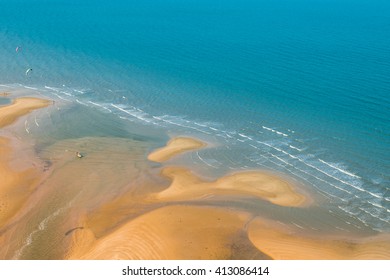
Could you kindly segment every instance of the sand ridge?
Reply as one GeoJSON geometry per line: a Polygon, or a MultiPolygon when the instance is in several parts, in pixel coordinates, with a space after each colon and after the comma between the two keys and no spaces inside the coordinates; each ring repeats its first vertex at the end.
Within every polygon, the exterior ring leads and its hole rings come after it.
{"type": "Polygon", "coordinates": [[[11,105],[3,106],[5,107],[0,107],[0,127],[4,127],[11,124],[20,117],[27,114],[33,110],[45,107],[49,105],[50,101],[43,99],[31,97],[24,97],[20,98],[14,99],[11,105]]]}
{"type": "Polygon", "coordinates": [[[152,161],[159,162],[165,162],[173,157],[183,153],[184,152],[201,148],[207,145],[203,142],[194,138],[184,137],[177,137],[170,140],[165,147],[163,147],[154,151],[148,155],[148,159],[152,161]]]}
{"type": "Polygon", "coordinates": [[[251,171],[246,171],[229,174],[214,181],[206,181],[201,179],[186,168],[169,166],[162,169],[162,175],[171,179],[172,183],[167,189],[155,195],[156,198],[160,200],[178,201],[199,199],[203,197],[222,194],[231,195],[247,195],[256,197],[270,202],[277,205],[289,207],[298,207],[307,206],[309,202],[309,198],[297,191],[292,184],[274,175],[265,172],[251,171]]]}
{"type": "Polygon", "coordinates": [[[250,215],[245,213],[210,207],[185,206],[177,205],[163,207],[145,214],[127,223],[112,233],[98,240],[94,240],[92,232],[75,232],[74,237],[74,251],[69,255],[70,259],[145,259],[149,260],[174,259],[228,259],[232,253],[231,240],[249,219],[250,215]]]}

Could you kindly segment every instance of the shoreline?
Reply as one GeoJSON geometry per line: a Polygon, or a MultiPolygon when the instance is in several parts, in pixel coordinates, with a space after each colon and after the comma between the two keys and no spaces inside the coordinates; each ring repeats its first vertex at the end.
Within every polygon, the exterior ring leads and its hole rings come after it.
{"type": "MultiPolygon", "coordinates": [[[[164,146],[144,155],[148,148],[146,144],[121,138],[109,138],[93,136],[60,141],[46,148],[47,159],[56,158],[45,177],[36,167],[14,170],[8,164],[15,151],[9,144],[10,139],[0,136],[0,177],[6,178],[0,190],[0,231],[5,233],[0,239],[0,243],[6,250],[0,250],[0,258],[10,259],[9,250],[20,253],[11,256],[45,256],[46,244],[58,244],[57,258],[66,259],[390,259],[389,234],[360,238],[349,234],[331,236],[325,233],[314,235],[275,220],[268,219],[265,212],[275,208],[281,211],[309,213],[316,201],[296,184],[284,177],[260,170],[233,171],[211,181],[204,179],[189,168],[175,165],[175,158],[208,146],[203,141],[185,136],[173,138],[164,146]],[[72,149],[82,149],[86,156],[79,160],[72,149]],[[255,212],[250,204],[241,206],[245,201],[253,201],[258,205],[255,212]],[[23,233],[27,239],[18,236],[12,239],[17,232],[23,233]],[[25,243],[33,235],[34,243],[25,243]],[[34,250],[42,251],[35,255],[34,250]],[[158,167],[149,163],[156,162],[158,167]],[[34,205],[40,205],[41,210],[34,205]]],[[[43,99],[22,97],[15,100],[9,105],[0,107],[0,127],[10,126],[23,116],[34,110],[48,106],[51,102],[43,99]]]]}
{"type": "Polygon", "coordinates": [[[22,98],[13,99],[11,104],[0,107],[0,128],[4,127],[11,124],[15,121],[20,117],[25,115],[34,110],[46,107],[50,104],[50,101],[48,100],[32,97],[20,97],[22,98]]]}
{"type": "MultiPolygon", "coordinates": [[[[21,206],[28,200],[29,196],[35,188],[40,176],[39,171],[33,167],[23,167],[22,170],[16,170],[10,166],[10,163],[14,152],[11,146],[11,139],[1,136],[0,137],[0,178],[2,178],[0,193],[1,204],[0,205],[0,228],[5,224],[7,220],[15,216],[21,206]]],[[[49,105],[49,100],[27,97],[23,98],[18,98],[13,100],[11,104],[0,107],[0,128],[3,128],[15,122],[19,118],[34,110],[46,107],[49,105]]]]}

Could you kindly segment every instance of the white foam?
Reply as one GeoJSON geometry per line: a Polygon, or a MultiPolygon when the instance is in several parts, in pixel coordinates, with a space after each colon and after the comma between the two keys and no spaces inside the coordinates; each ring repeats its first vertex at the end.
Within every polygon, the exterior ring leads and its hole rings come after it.
{"type": "Polygon", "coordinates": [[[367,191],[363,189],[362,188],[345,181],[340,178],[336,177],[313,165],[302,159],[298,158],[297,158],[299,161],[312,168],[324,174],[329,177],[353,188],[358,190],[362,192],[368,193],[373,196],[378,197],[380,198],[381,197],[377,195],[367,191]]]}
{"type": "Polygon", "coordinates": [[[198,150],[196,153],[199,159],[204,163],[209,166],[213,168],[219,168],[209,163],[200,156],[198,150]]]}
{"type": "Polygon", "coordinates": [[[47,86],[45,86],[45,88],[53,91],[60,92],[58,88],[51,87],[47,86]]]}
{"type": "MultiPolygon", "coordinates": [[[[352,185],[347,182],[342,181],[341,179],[337,178],[314,166],[308,163],[304,160],[285,151],[281,149],[262,141],[255,141],[258,143],[264,145],[284,154],[290,157],[299,161],[305,165],[319,171],[320,172],[336,180],[351,186],[360,190],[364,192],[368,192],[364,190],[352,185]]],[[[331,183],[316,176],[315,175],[302,170],[284,160],[269,152],[266,152],[269,154],[273,157],[304,173],[317,179],[325,183],[330,185],[335,188],[339,190],[347,193],[352,195],[352,192],[349,191],[339,187],[331,183]]],[[[280,166],[279,164],[276,165],[280,166]]]]}
{"type": "Polygon", "coordinates": [[[58,98],[63,100],[66,101],[70,102],[70,100],[69,100],[54,92],[51,92],[52,94],[58,97],[58,98]]]}
{"type": "Polygon", "coordinates": [[[111,102],[111,106],[112,106],[117,109],[135,118],[148,123],[151,123],[151,121],[141,115],[134,112],[128,111],[130,110],[124,110],[126,109],[122,108],[119,106],[112,103],[111,102]]]}
{"type": "Polygon", "coordinates": [[[89,106],[87,104],[83,102],[78,99],[76,99],[76,102],[82,105],[87,106],[89,106]]]}
{"type": "Polygon", "coordinates": [[[288,137],[289,135],[279,131],[273,129],[265,126],[262,126],[263,129],[270,131],[279,135],[281,135],[285,137],[288,137]]]}
{"type": "Polygon", "coordinates": [[[182,123],[176,122],[181,120],[179,118],[175,118],[175,121],[170,120],[169,118],[173,118],[172,117],[166,115],[159,117],[153,117],[157,119],[158,118],[162,121],[168,123],[178,126],[195,130],[209,135],[212,134],[206,131],[192,126],[186,125],[182,123]]]}
{"type": "Polygon", "coordinates": [[[350,172],[344,170],[336,166],[325,161],[321,159],[317,159],[321,162],[341,172],[349,176],[361,179],[361,177],[357,175],[350,172]]]}
{"type": "Polygon", "coordinates": [[[100,104],[90,101],[87,101],[90,103],[94,105],[104,109],[111,113],[113,111],[108,108],[100,104]]]}
{"type": "Polygon", "coordinates": [[[250,136],[240,133],[238,133],[238,135],[249,140],[252,140],[253,142],[253,138],[250,137],[250,136]]]}
{"type": "Polygon", "coordinates": [[[29,134],[30,133],[29,130],[28,122],[29,121],[25,120],[25,131],[29,134]]]}
{"type": "Polygon", "coordinates": [[[36,116],[35,116],[34,120],[37,127],[39,127],[39,124],[38,124],[36,116]]]}
{"type": "Polygon", "coordinates": [[[301,229],[303,229],[305,228],[296,223],[292,222],[292,224],[293,224],[297,227],[301,229]]]}
{"type": "Polygon", "coordinates": [[[360,207],[357,208],[360,209],[360,210],[374,218],[378,219],[390,224],[388,221],[384,220],[376,215],[360,207]]]}
{"type": "Polygon", "coordinates": [[[292,164],[290,164],[290,163],[275,155],[273,155],[273,157],[278,159],[280,161],[290,166],[292,166],[292,164]]]}
{"type": "Polygon", "coordinates": [[[38,90],[38,88],[26,86],[22,86],[25,88],[34,90],[38,90]]]}
{"type": "Polygon", "coordinates": [[[301,149],[296,147],[292,145],[289,145],[289,147],[296,150],[300,152],[304,151],[304,149],[301,149]]]}

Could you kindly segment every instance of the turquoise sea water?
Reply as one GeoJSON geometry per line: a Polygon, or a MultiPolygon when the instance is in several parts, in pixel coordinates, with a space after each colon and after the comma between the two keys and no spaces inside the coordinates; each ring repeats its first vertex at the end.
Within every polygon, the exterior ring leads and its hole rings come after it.
{"type": "Polygon", "coordinates": [[[347,223],[380,231],[390,230],[390,28],[390,2],[379,0],[278,0],[209,1],[201,0],[94,1],[88,0],[10,0],[0,0],[0,78],[1,90],[24,87],[37,89],[51,98],[66,99],[82,107],[90,107],[113,118],[121,118],[141,131],[155,131],[175,135],[183,134],[196,136],[217,144],[214,148],[206,149],[191,155],[191,161],[210,176],[235,170],[260,168],[283,172],[303,183],[320,195],[329,211],[347,223]],[[30,67],[34,71],[25,75],[30,67]]]}

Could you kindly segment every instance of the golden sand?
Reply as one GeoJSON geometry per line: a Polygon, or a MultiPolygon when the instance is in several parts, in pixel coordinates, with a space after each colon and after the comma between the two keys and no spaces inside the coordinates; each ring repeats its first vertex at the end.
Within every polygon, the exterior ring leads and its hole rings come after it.
{"type": "Polygon", "coordinates": [[[92,233],[86,230],[77,232],[74,236],[74,242],[73,253],[68,257],[72,259],[146,259],[150,260],[173,259],[226,259],[230,257],[232,248],[231,240],[245,224],[249,217],[248,213],[244,213],[209,207],[185,206],[168,206],[147,213],[127,223],[112,233],[98,240],[94,240],[92,233]]]}
{"type": "Polygon", "coordinates": [[[205,146],[205,143],[202,142],[196,139],[185,137],[179,137],[171,139],[166,146],[153,152],[148,155],[148,159],[152,161],[159,162],[163,162],[168,160],[175,156],[187,151],[198,149],[205,146]]]}
{"type": "Polygon", "coordinates": [[[309,201],[307,197],[296,191],[291,184],[280,178],[274,175],[263,172],[250,171],[244,172],[239,172],[225,176],[214,181],[204,181],[198,177],[189,170],[181,167],[165,167],[162,171],[162,175],[171,179],[172,183],[167,189],[155,195],[158,200],[171,201],[196,200],[206,197],[224,194],[225,195],[245,195],[252,196],[269,201],[274,204],[282,206],[298,207],[307,205],[309,201]]]}
{"type": "MultiPolygon", "coordinates": [[[[240,244],[247,244],[241,249],[251,252],[251,245],[244,229],[252,217],[251,213],[242,211],[210,206],[193,206],[175,205],[157,208],[128,221],[103,236],[98,229],[102,224],[107,225],[114,222],[110,217],[113,212],[113,205],[121,206],[123,212],[125,208],[120,199],[101,207],[98,216],[92,215],[83,222],[83,229],[74,233],[72,248],[68,258],[75,259],[219,259],[234,258],[235,241],[240,240],[240,244]],[[244,232],[243,236],[239,235],[244,232]]],[[[266,200],[277,205],[288,206],[303,206],[308,201],[305,196],[295,191],[289,183],[276,176],[262,172],[244,172],[231,174],[214,181],[206,181],[197,176],[187,169],[179,167],[164,167],[161,174],[171,180],[171,184],[165,190],[136,198],[140,205],[157,205],[168,202],[184,203],[190,201],[201,201],[204,197],[223,195],[244,195],[266,200]]],[[[174,155],[188,151],[188,137],[185,141],[179,141],[175,143],[174,155]],[[184,144],[182,149],[180,143],[184,144]]],[[[258,250],[258,256],[263,254],[258,250]]],[[[241,258],[246,256],[242,253],[241,258]]]]}
{"type": "Polygon", "coordinates": [[[34,110],[48,106],[50,103],[50,101],[42,99],[30,97],[19,98],[14,100],[11,105],[0,107],[0,127],[8,126],[21,116],[25,115],[34,110]]]}
{"type": "MultiPolygon", "coordinates": [[[[306,207],[310,211],[310,199],[289,182],[278,176],[265,172],[249,171],[230,174],[213,181],[207,181],[194,174],[191,170],[182,167],[164,166],[160,174],[172,181],[167,188],[138,199],[140,203],[154,205],[158,207],[125,222],[104,235],[97,238],[93,223],[97,222],[101,225],[103,219],[84,221],[84,230],[76,232],[73,236],[73,243],[68,257],[72,259],[223,259],[238,258],[233,249],[240,243],[241,259],[248,258],[251,254],[255,258],[296,259],[389,259],[389,236],[374,237],[370,239],[320,236],[316,238],[305,236],[301,233],[294,233],[290,227],[282,227],[275,222],[259,218],[249,212],[231,208],[210,206],[197,206],[185,205],[189,202],[206,202],[219,196],[230,197],[248,196],[267,201],[281,207],[306,207]],[[170,206],[157,206],[164,203],[175,204],[170,206]],[[250,253],[257,249],[257,254],[250,253]]],[[[180,145],[175,143],[175,155],[189,150],[180,149],[180,145]]],[[[111,203],[105,219],[108,224],[113,203],[111,203]]],[[[100,213],[100,218],[105,217],[100,213]]]]}
{"type": "MultiPolygon", "coordinates": [[[[277,175],[260,171],[248,171],[232,173],[212,181],[204,179],[186,168],[166,165],[168,160],[185,152],[204,147],[204,143],[195,139],[184,137],[174,138],[164,147],[148,155],[149,160],[163,163],[161,177],[142,182],[138,163],[130,164],[134,155],[131,151],[131,143],[127,143],[122,139],[110,140],[90,138],[61,141],[52,147],[57,157],[62,159],[53,166],[52,175],[44,182],[49,185],[48,191],[26,203],[41,176],[34,168],[12,168],[9,163],[15,154],[10,145],[10,140],[0,136],[0,230],[4,231],[3,225],[23,209],[32,209],[43,196],[48,202],[52,197],[59,201],[70,199],[79,203],[74,205],[69,202],[63,206],[69,212],[61,218],[59,229],[46,230],[57,237],[48,236],[38,246],[45,246],[45,240],[55,240],[58,247],[65,248],[61,257],[68,259],[239,259],[251,258],[296,259],[390,259],[390,237],[386,235],[364,238],[327,236],[323,234],[311,236],[285,225],[265,219],[247,210],[224,206],[213,205],[213,199],[226,198],[258,199],[273,204],[277,207],[306,207],[300,211],[310,211],[311,199],[297,186],[277,175]],[[77,159],[68,147],[84,147],[86,156],[82,159],[77,159]],[[113,192],[105,185],[113,180],[121,187],[113,192]],[[169,184],[161,184],[167,177],[169,184]],[[111,159],[112,154],[119,156],[111,159]],[[135,182],[130,178],[139,178],[135,182]]],[[[33,98],[18,98],[11,105],[0,107],[0,128],[9,125],[31,111],[48,105],[49,101],[33,98]]],[[[16,227],[0,236],[0,257],[15,255],[11,248],[20,248],[22,244],[10,245],[12,235],[18,232],[16,227]]],[[[143,152],[139,151],[137,157],[144,156],[143,152]]],[[[46,213],[53,216],[56,210],[50,208],[53,213],[46,213]]],[[[56,248],[47,248],[42,251],[52,250],[56,248]]],[[[17,222],[27,223],[24,219],[17,222]]]]}
{"type": "Polygon", "coordinates": [[[304,236],[295,232],[289,227],[277,225],[273,222],[264,220],[257,218],[248,225],[248,236],[252,243],[260,250],[274,259],[283,260],[332,260],[347,259],[351,260],[356,259],[390,259],[390,237],[387,235],[380,235],[367,238],[354,238],[353,236],[345,237],[330,237],[322,235],[316,236],[304,236]]]}

